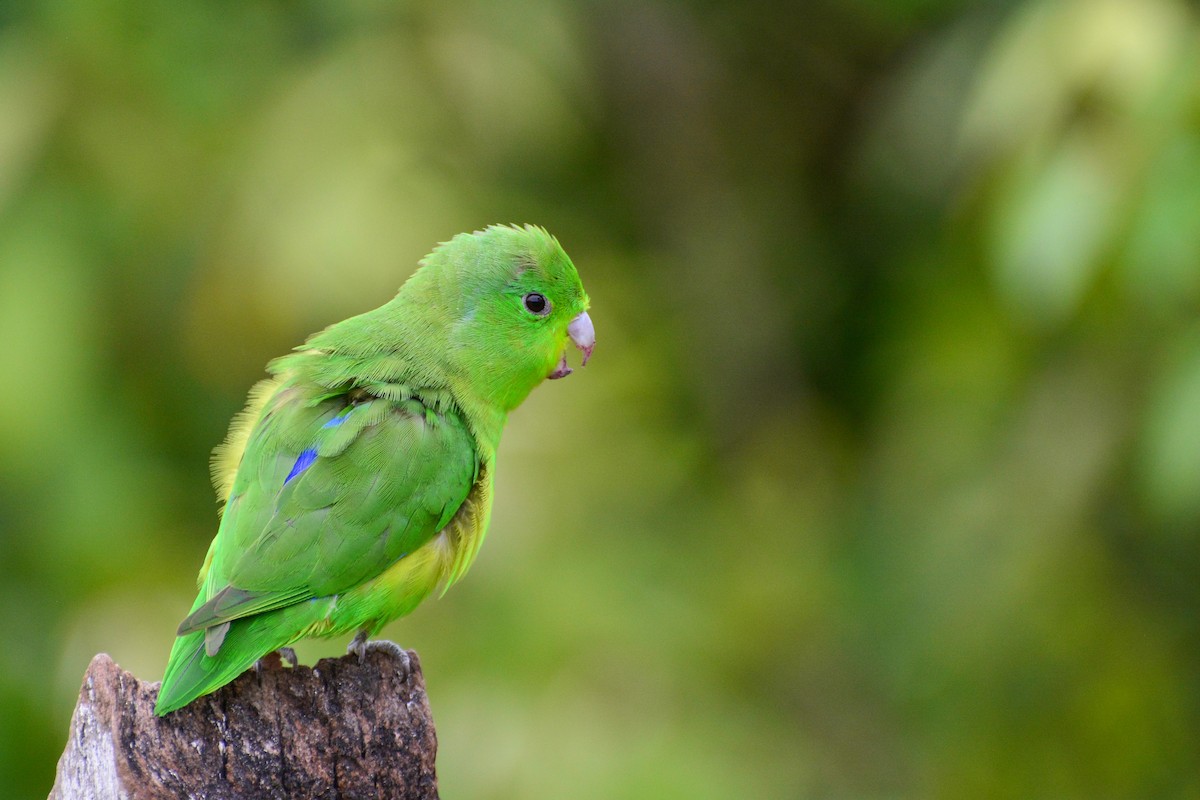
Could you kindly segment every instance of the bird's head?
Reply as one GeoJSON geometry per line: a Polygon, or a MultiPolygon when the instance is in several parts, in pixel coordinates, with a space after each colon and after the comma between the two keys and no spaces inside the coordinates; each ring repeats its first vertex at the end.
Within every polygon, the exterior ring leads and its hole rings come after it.
{"type": "Polygon", "coordinates": [[[545,378],[562,378],[571,373],[565,354],[570,344],[582,351],[585,365],[596,342],[593,326],[587,311],[589,301],[572,262],[554,237],[539,227],[528,225],[521,227],[496,225],[475,233],[459,235],[437,247],[423,262],[421,272],[430,283],[426,291],[436,295],[450,320],[448,361],[453,373],[460,375],[481,399],[506,412],[513,409],[545,378]]]}

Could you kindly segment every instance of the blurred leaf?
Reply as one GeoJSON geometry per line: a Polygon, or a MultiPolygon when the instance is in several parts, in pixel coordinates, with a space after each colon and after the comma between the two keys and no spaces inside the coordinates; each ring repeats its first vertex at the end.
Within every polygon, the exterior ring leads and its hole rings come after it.
{"type": "Polygon", "coordinates": [[[1111,243],[1120,188],[1095,144],[1077,138],[1065,141],[1045,164],[1022,165],[1006,188],[997,209],[993,240],[996,275],[999,288],[1019,313],[1037,323],[1057,323],[1074,312],[1100,265],[1105,248],[1111,243]]]}
{"type": "Polygon", "coordinates": [[[1166,517],[1194,519],[1200,516],[1200,414],[1196,414],[1200,406],[1200,334],[1193,332],[1175,346],[1152,390],[1146,417],[1142,451],[1141,476],[1148,499],[1154,511],[1166,517]]]}
{"type": "Polygon", "coordinates": [[[1193,307],[1200,290],[1200,152],[1200,135],[1190,130],[1167,145],[1155,160],[1150,169],[1142,201],[1133,215],[1132,228],[1123,265],[1125,282],[1131,293],[1156,306],[1193,307]]]}

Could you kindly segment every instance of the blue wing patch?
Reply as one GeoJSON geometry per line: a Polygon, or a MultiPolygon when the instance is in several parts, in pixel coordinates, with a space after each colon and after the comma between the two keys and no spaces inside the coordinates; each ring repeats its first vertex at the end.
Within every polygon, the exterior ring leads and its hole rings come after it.
{"type": "Polygon", "coordinates": [[[347,409],[344,414],[332,418],[322,425],[322,429],[326,429],[336,427],[345,421],[348,417],[352,409],[347,409]]]}
{"type": "Polygon", "coordinates": [[[310,448],[301,452],[291,470],[284,481],[285,485],[313,464],[317,457],[317,452],[315,448],[310,448]]]}

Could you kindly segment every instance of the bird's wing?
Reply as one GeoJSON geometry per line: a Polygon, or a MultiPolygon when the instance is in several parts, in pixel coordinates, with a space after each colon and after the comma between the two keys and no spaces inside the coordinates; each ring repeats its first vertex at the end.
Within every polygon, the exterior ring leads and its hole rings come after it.
{"type": "Polygon", "coordinates": [[[180,635],[313,598],[342,593],[383,572],[391,564],[420,547],[449,522],[468,495],[479,473],[480,463],[472,434],[456,410],[393,391],[388,397],[360,393],[309,401],[296,389],[282,388],[269,400],[250,433],[225,508],[201,592],[204,601],[180,624],[180,635]]]}

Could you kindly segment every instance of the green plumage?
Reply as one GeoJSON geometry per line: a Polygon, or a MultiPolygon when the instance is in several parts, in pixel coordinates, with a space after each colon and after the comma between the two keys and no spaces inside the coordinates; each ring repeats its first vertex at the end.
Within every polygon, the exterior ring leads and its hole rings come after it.
{"type": "Polygon", "coordinates": [[[540,228],[495,227],[458,237],[434,250],[389,304],[332,326],[268,367],[272,377],[258,385],[214,459],[214,476],[224,503],[222,520],[200,574],[200,591],[173,647],[155,710],[163,715],[227,683],[267,653],[305,637],[360,632],[369,635],[461,576],[474,558],[488,525],[495,452],[507,414],[544,378],[565,375],[564,349],[572,341],[589,354],[593,343],[586,298],[573,265],[556,241],[540,228]]]}

